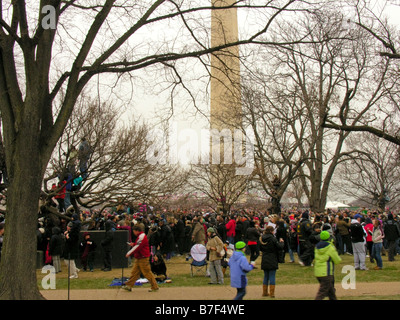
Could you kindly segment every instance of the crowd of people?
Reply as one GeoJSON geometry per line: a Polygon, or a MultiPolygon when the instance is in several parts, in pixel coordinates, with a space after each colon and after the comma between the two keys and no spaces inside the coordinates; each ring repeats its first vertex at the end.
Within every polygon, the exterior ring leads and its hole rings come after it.
{"type": "MultiPolygon", "coordinates": [[[[345,210],[337,212],[329,211],[319,214],[306,210],[295,210],[283,211],[278,215],[267,211],[261,212],[249,210],[234,211],[227,215],[204,211],[178,212],[138,212],[122,205],[109,211],[82,211],[79,216],[72,208],[65,213],[66,219],[60,219],[59,224],[55,226],[54,221],[39,219],[38,238],[38,249],[46,252],[45,259],[52,257],[52,261],[58,272],[60,268],[59,257],[63,257],[71,271],[71,278],[79,277],[74,260],[80,260],[84,270],[93,271],[94,254],[101,252],[104,257],[104,272],[112,269],[112,239],[114,230],[129,230],[129,242],[133,248],[137,245],[139,230],[145,237],[149,247],[148,266],[155,269],[154,262],[162,263],[164,271],[162,277],[166,279],[165,262],[175,256],[185,255],[189,258],[192,245],[199,244],[206,246],[210,284],[223,284],[226,267],[231,269],[231,286],[236,283],[232,278],[238,277],[239,281],[237,298],[243,298],[245,291],[245,283],[243,275],[259,265],[264,272],[263,291],[262,295],[274,297],[276,282],[275,275],[280,263],[294,263],[296,254],[300,266],[314,266],[317,275],[319,253],[336,251],[338,256],[346,254],[354,256],[354,265],[356,269],[367,270],[365,262],[367,258],[376,263],[375,270],[384,268],[382,255],[388,255],[388,261],[394,261],[396,254],[400,254],[400,221],[398,215],[392,212],[382,213],[367,210],[355,212],[345,210]],[[244,272],[234,267],[232,262],[236,259],[243,261],[236,253],[227,259],[226,252],[228,247],[245,254],[247,264],[244,272]],[[89,230],[105,230],[105,237],[100,244],[95,244],[90,237],[89,230]],[[86,232],[80,244],[77,230],[86,232]],[[68,245],[73,242],[73,246],[68,245]]],[[[332,274],[328,274],[328,280],[320,280],[322,291],[327,292],[318,296],[332,296],[332,274]]],[[[137,258],[133,254],[127,256],[131,264],[137,258]]],[[[148,269],[136,266],[137,270],[144,270],[148,276],[148,269]]],[[[329,261],[341,261],[334,256],[329,261]]]]}

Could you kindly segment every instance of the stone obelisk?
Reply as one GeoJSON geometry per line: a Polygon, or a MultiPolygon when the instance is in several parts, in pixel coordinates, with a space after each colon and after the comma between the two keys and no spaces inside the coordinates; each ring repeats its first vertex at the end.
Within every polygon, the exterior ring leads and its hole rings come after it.
{"type": "Polygon", "coordinates": [[[240,128],[241,122],[240,74],[240,69],[239,50],[238,46],[229,46],[222,48],[227,44],[236,43],[238,40],[238,29],[237,8],[234,6],[235,0],[211,0],[213,7],[211,18],[211,43],[212,47],[217,47],[222,46],[220,50],[212,54],[211,58],[210,103],[210,127],[211,131],[210,154],[212,177],[214,190],[218,192],[221,198],[218,203],[217,210],[226,213],[225,202],[223,199],[229,197],[228,190],[230,190],[229,184],[233,183],[234,179],[234,174],[232,170],[234,163],[234,151],[233,146],[234,130],[240,128]],[[213,135],[217,131],[217,136],[213,135]]]}
{"type": "MultiPolygon", "coordinates": [[[[240,124],[241,117],[239,117],[241,109],[240,88],[240,71],[239,50],[239,46],[232,46],[219,50],[211,56],[211,82],[210,121],[211,127],[219,130],[226,129],[232,129],[240,124]]],[[[211,25],[211,43],[212,47],[223,46],[230,43],[234,43],[238,41],[238,31],[237,8],[232,5],[237,1],[231,0],[212,0],[212,5],[216,8],[212,10],[211,25]]]]}

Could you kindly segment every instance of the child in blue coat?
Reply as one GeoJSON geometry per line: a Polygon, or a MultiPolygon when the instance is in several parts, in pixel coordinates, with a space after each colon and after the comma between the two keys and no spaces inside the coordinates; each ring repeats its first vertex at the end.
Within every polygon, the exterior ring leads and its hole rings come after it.
{"type": "Polygon", "coordinates": [[[245,255],[244,252],[246,245],[244,242],[240,241],[235,244],[236,249],[232,256],[229,260],[228,264],[230,268],[231,286],[237,289],[237,294],[233,300],[242,300],[246,293],[247,279],[246,274],[250,271],[254,269],[254,262],[251,264],[249,264],[245,255]]]}

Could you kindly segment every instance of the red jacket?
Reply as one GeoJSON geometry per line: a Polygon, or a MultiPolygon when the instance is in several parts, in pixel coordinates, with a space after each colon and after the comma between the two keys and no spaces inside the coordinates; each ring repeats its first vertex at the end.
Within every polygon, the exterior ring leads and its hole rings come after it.
{"type": "Polygon", "coordinates": [[[226,235],[229,236],[235,236],[236,222],[234,219],[230,219],[226,225],[226,231],[227,231],[226,235]]]}
{"type": "Polygon", "coordinates": [[[144,232],[140,232],[132,248],[128,253],[129,257],[133,255],[135,259],[139,259],[148,258],[150,257],[150,249],[148,239],[144,232]]]}
{"type": "Polygon", "coordinates": [[[57,186],[52,186],[52,189],[57,189],[61,188],[61,190],[53,197],[56,199],[65,199],[66,189],[66,181],[64,181],[61,183],[59,182],[57,186]]]}

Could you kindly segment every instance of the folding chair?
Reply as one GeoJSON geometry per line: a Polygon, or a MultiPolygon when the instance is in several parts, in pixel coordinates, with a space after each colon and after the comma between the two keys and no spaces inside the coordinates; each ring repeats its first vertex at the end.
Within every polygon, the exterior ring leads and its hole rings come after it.
{"type": "Polygon", "coordinates": [[[207,261],[204,259],[203,261],[199,261],[193,260],[191,263],[191,274],[192,278],[196,273],[196,275],[199,274],[206,276],[207,274],[207,261]]]}
{"type": "Polygon", "coordinates": [[[207,250],[205,246],[201,244],[195,244],[191,249],[190,253],[193,259],[191,263],[191,274],[192,278],[195,274],[201,274],[205,276],[207,275],[207,268],[208,264],[206,260],[207,252],[207,250]]]}

